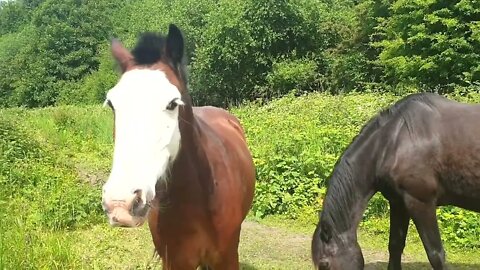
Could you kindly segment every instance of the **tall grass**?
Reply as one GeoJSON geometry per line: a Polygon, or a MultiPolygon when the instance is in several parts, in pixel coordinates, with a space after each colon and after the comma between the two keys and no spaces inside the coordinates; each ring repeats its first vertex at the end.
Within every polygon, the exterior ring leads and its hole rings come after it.
{"type": "Polygon", "coordinates": [[[14,212],[12,208],[8,209],[4,208],[6,204],[0,204],[2,211],[0,215],[0,269],[75,269],[80,263],[78,259],[71,251],[74,244],[68,236],[60,231],[56,231],[34,227],[26,222],[23,215],[24,209],[18,208],[14,212]]]}
{"type": "Polygon", "coordinates": [[[68,107],[49,108],[36,110],[13,109],[0,111],[0,269],[56,269],[77,268],[79,260],[71,250],[73,244],[67,234],[69,230],[90,226],[104,220],[100,203],[100,185],[110,164],[111,138],[112,127],[111,114],[108,110],[93,106],[84,108],[68,107]]]}

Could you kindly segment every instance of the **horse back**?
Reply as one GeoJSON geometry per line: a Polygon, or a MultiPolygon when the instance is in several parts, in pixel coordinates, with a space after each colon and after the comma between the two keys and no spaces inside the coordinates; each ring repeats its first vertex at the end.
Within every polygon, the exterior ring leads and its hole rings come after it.
{"type": "Polygon", "coordinates": [[[472,210],[479,211],[480,195],[480,106],[461,103],[438,97],[432,100],[432,107],[426,107],[422,104],[415,104],[407,111],[386,125],[381,135],[388,139],[381,140],[388,152],[382,156],[387,157],[381,170],[388,173],[387,178],[393,188],[399,193],[407,192],[414,197],[422,201],[434,200],[439,205],[452,204],[472,210]]]}

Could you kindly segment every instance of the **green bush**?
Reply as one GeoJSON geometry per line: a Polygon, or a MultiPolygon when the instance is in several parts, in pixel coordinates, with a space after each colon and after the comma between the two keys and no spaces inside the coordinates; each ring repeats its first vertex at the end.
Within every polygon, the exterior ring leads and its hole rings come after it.
{"type": "Polygon", "coordinates": [[[297,60],[286,59],[272,63],[272,71],[267,74],[266,79],[266,85],[262,87],[257,87],[256,94],[261,97],[270,99],[270,98],[282,96],[287,94],[293,90],[309,90],[316,86],[316,82],[318,78],[317,63],[310,59],[301,59],[297,60]]]}
{"type": "Polygon", "coordinates": [[[237,104],[243,100],[251,100],[262,97],[280,96],[297,87],[307,91],[312,90],[317,78],[326,64],[324,51],[334,47],[341,41],[350,23],[348,5],[339,0],[329,4],[316,1],[291,1],[287,0],[277,1],[227,1],[219,1],[217,8],[206,17],[207,26],[198,40],[197,47],[191,65],[191,71],[193,96],[199,104],[209,104],[225,106],[231,104],[237,104]]]}
{"type": "Polygon", "coordinates": [[[452,246],[457,247],[461,247],[480,248],[480,223],[479,214],[459,208],[450,206],[446,207],[443,207],[437,210],[438,223],[442,230],[442,240],[452,246]]]}

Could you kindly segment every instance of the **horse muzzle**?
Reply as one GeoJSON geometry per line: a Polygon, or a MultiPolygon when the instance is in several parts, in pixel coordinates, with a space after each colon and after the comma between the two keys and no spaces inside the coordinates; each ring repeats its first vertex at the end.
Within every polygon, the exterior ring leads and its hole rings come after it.
{"type": "Polygon", "coordinates": [[[149,209],[149,204],[143,203],[142,199],[140,194],[135,194],[134,196],[125,200],[103,200],[102,205],[105,212],[109,220],[110,225],[117,227],[137,227],[141,226],[145,222],[149,209]]]}

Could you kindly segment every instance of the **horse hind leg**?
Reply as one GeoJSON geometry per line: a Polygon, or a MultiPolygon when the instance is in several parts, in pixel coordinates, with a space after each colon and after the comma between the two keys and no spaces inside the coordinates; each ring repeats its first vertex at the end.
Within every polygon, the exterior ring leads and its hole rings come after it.
{"type": "Polygon", "coordinates": [[[389,249],[389,259],[388,270],[401,270],[401,256],[404,250],[410,217],[406,208],[403,201],[390,201],[390,224],[389,249]]]}
{"type": "Polygon", "coordinates": [[[430,263],[434,270],[448,269],[446,268],[445,252],[441,240],[436,214],[436,204],[432,201],[426,203],[406,194],[405,197],[405,204],[415,224],[425,249],[430,263]]]}

